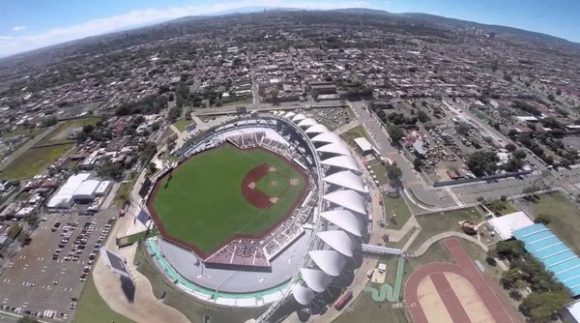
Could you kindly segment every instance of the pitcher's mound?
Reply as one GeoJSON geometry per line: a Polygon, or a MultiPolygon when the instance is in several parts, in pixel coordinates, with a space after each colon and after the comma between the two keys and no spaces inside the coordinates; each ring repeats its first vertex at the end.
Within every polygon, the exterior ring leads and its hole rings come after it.
{"type": "Polygon", "coordinates": [[[297,186],[299,184],[299,180],[296,178],[291,178],[289,182],[290,185],[293,186],[297,186]]]}

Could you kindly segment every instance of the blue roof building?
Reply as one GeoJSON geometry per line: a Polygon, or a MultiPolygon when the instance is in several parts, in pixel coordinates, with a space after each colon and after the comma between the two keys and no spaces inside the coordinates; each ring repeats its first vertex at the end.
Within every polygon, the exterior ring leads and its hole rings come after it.
{"type": "Polygon", "coordinates": [[[549,228],[542,224],[535,224],[514,231],[513,236],[524,243],[525,249],[537,259],[542,262],[547,270],[553,273],[555,278],[569,289],[574,297],[580,295],[580,258],[555,235],[549,228]]]}

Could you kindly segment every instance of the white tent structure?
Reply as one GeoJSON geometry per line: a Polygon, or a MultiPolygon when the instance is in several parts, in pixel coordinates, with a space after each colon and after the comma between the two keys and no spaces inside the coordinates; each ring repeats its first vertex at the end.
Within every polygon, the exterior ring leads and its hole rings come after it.
{"type": "Polygon", "coordinates": [[[307,119],[304,119],[297,124],[300,127],[305,129],[313,126],[318,124],[314,119],[310,118],[305,118],[307,119]]]}
{"type": "Polygon", "coordinates": [[[355,191],[351,190],[342,190],[333,192],[323,195],[323,199],[332,203],[336,205],[352,211],[357,213],[367,215],[366,208],[365,198],[359,193],[355,191]]]}
{"type": "Polygon", "coordinates": [[[297,114],[293,112],[289,112],[285,114],[285,118],[288,118],[289,119],[295,116],[297,114]]]}
{"type": "Polygon", "coordinates": [[[347,170],[356,171],[354,172],[360,173],[361,171],[358,165],[353,157],[345,155],[339,155],[341,156],[332,157],[321,161],[321,164],[327,166],[339,168],[347,170]]]}
{"type": "Polygon", "coordinates": [[[298,113],[300,114],[298,114],[292,118],[292,121],[295,123],[299,123],[301,121],[306,119],[306,116],[302,114],[298,113]]]}
{"type": "Polygon", "coordinates": [[[343,268],[346,263],[346,258],[339,253],[333,250],[315,250],[309,252],[310,257],[319,268],[324,272],[329,275],[334,277],[339,276],[343,268]]]}
{"type": "Polygon", "coordinates": [[[336,134],[332,132],[324,132],[312,138],[312,142],[323,143],[340,143],[342,142],[339,136],[336,134]]]}
{"type": "Polygon", "coordinates": [[[323,179],[324,182],[344,188],[354,190],[363,193],[368,193],[368,190],[360,176],[355,174],[350,171],[346,170],[344,171],[338,172],[331,175],[327,176],[323,179]]]}
{"type": "Polygon", "coordinates": [[[337,251],[343,255],[348,257],[352,257],[355,246],[353,241],[348,234],[343,231],[339,230],[335,230],[331,231],[326,231],[317,233],[318,237],[333,249],[337,251]]]}
{"type": "Polygon", "coordinates": [[[305,130],[306,133],[310,135],[314,135],[324,133],[330,132],[329,131],[324,125],[320,124],[316,124],[309,127],[305,130]]]}
{"type": "Polygon", "coordinates": [[[338,155],[342,155],[351,156],[351,154],[350,150],[345,144],[341,143],[333,143],[335,144],[331,144],[325,145],[316,149],[318,153],[326,153],[338,155]]]}
{"type": "Polygon", "coordinates": [[[308,305],[314,299],[315,295],[315,294],[312,290],[308,288],[298,284],[295,284],[291,286],[292,293],[297,302],[302,305],[308,305]]]}
{"type": "Polygon", "coordinates": [[[320,214],[323,218],[340,228],[356,236],[361,237],[363,234],[363,226],[360,221],[358,216],[347,210],[337,209],[324,212],[320,214]]]}
{"type": "Polygon", "coordinates": [[[300,271],[302,279],[306,284],[309,288],[318,293],[322,292],[329,286],[333,279],[333,277],[326,274],[322,271],[316,269],[306,268],[301,268],[300,271]]]}

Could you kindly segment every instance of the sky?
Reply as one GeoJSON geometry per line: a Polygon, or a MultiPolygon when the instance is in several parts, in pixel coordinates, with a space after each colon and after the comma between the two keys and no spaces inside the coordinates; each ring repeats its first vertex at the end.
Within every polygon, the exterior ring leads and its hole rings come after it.
{"type": "Polygon", "coordinates": [[[319,9],[327,9],[360,7],[385,10],[396,13],[407,12],[421,12],[491,24],[497,24],[546,33],[580,43],[580,1],[576,0],[319,0],[188,0],[168,0],[164,1],[144,0],[100,0],[96,1],[76,0],[0,0],[0,57],[6,56],[67,41],[160,22],[190,15],[210,15],[236,11],[236,9],[252,7],[319,9]]]}

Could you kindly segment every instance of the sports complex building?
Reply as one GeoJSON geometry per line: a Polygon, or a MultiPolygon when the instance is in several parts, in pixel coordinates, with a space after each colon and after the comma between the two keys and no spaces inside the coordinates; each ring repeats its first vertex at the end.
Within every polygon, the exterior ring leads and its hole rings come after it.
{"type": "Polygon", "coordinates": [[[201,300],[227,306],[254,307],[272,304],[264,315],[275,310],[283,301],[296,302],[300,305],[308,305],[330,287],[341,288],[348,285],[349,280],[362,261],[362,243],[367,237],[370,202],[367,185],[369,181],[363,176],[361,160],[340,137],[313,119],[293,112],[276,112],[272,114],[256,114],[236,119],[207,131],[190,140],[177,151],[179,161],[156,174],[138,219],[158,229],[160,235],[146,240],[146,249],[160,272],[180,289],[201,300]]]}

